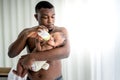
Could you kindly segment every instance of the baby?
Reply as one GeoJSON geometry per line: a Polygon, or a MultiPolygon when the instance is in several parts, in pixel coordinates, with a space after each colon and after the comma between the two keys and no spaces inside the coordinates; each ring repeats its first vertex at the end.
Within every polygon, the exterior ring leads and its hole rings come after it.
{"type": "MultiPolygon", "coordinates": [[[[38,28],[38,36],[35,41],[35,46],[36,46],[34,50],[32,51],[35,52],[44,51],[49,50],[54,48],[59,47],[63,45],[64,45],[64,43],[66,39],[63,33],[59,32],[56,32],[49,34],[47,28],[43,26],[40,26],[40,28],[38,28]]],[[[49,68],[49,64],[45,62],[48,62],[46,61],[34,61],[32,65],[30,70],[35,71],[35,72],[40,70],[41,69],[47,70],[49,68]]],[[[19,76],[24,77],[26,75],[27,71],[27,70],[23,68],[22,63],[21,65],[20,61],[18,61],[17,68],[17,70],[13,70],[14,73],[19,76]]]]}

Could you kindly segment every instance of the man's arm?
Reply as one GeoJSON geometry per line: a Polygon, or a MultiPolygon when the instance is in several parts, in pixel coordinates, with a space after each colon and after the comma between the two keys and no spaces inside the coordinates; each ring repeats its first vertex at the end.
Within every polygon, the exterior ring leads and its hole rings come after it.
{"type": "Polygon", "coordinates": [[[21,36],[17,38],[16,41],[15,41],[9,46],[8,55],[11,59],[12,58],[18,55],[19,55],[19,54],[25,47],[26,41],[26,37],[21,36]]]}
{"type": "Polygon", "coordinates": [[[36,37],[37,33],[36,32],[37,28],[33,27],[34,28],[29,28],[25,29],[21,32],[16,40],[9,46],[8,55],[8,56],[12,58],[20,54],[21,51],[25,48],[26,44],[26,40],[30,37],[36,37]]]}

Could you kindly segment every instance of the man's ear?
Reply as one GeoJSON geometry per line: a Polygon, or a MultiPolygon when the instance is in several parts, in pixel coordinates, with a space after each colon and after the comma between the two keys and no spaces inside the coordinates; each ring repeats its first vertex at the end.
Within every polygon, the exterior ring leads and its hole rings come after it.
{"type": "Polygon", "coordinates": [[[34,14],[35,19],[38,21],[38,15],[36,14],[34,14]]]}

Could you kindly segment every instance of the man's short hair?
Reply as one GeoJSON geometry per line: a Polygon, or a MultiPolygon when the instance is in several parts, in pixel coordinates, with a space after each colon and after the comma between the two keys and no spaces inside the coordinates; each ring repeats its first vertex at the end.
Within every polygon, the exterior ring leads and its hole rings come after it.
{"type": "Polygon", "coordinates": [[[55,7],[50,3],[51,2],[46,1],[40,1],[40,2],[36,4],[35,10],[36,14],[41,8],[50,8],[48,9],[53,8],[55,7]]]}

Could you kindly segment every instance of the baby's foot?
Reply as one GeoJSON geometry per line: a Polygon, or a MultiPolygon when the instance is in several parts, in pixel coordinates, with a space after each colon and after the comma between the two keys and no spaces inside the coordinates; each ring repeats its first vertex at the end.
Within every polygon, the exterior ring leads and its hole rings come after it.
{"type": "Polygon", "coordinates": [[[16,70],[11,71],[18,76],[19,76],[16,70]]]}

